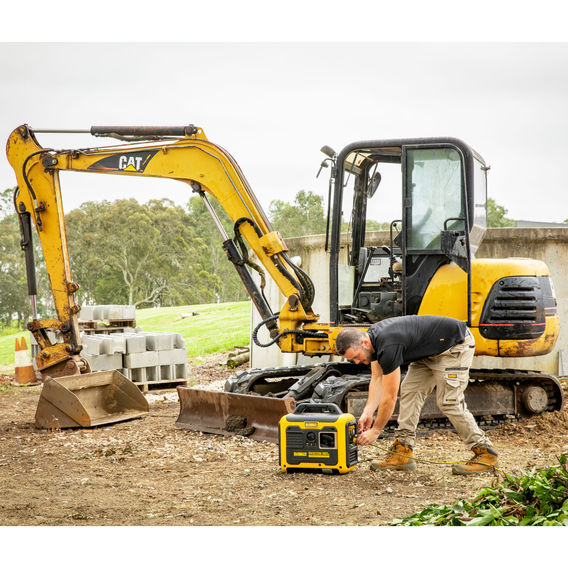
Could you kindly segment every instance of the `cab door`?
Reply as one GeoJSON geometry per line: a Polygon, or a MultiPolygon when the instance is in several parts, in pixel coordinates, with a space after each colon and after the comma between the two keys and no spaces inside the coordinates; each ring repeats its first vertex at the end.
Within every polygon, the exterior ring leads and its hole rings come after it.
{"type": "Polygon", "coordinates": [[[447,144],[431,144],[427,145],[404,145],[402,149],[403,203],[402,257],[403,263],[402,293],[404,315],[417,313],[424,294],[432,277],[441,266],[451,261],[455,262],[468,276],[467,296],[464,300],[468,306],[468,322],[471,314],[470,305],[471,254],[469,234],[470,220],[468,209],[469,202],[467,187],[466,157],[458,146],[447,144]]]}

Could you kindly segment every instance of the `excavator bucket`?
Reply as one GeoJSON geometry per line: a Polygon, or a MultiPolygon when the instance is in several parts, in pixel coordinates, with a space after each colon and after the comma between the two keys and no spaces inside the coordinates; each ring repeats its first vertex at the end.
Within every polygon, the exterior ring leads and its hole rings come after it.
{"type": "Polygon", "coordinates": [[[274,398],[255,395],[236,394],[223,392],[209,391],[187,387],[177,386],[180,404],[180,413],[175,425],[180,428],[223,435],[243,435],[259,441],[278,442],[278,426],[281,417],[294,411],[297,402],[292,398],[274,398]]]}
{"type": "Polygon", "coordinates": [[[99,426],[141,417],[149,412],[148,402],[137,386],[117,371],[105,371],[48,379],[44,384],[36,411],[35,420],[36,427],[49,429],[70,428],[99,426]]]}

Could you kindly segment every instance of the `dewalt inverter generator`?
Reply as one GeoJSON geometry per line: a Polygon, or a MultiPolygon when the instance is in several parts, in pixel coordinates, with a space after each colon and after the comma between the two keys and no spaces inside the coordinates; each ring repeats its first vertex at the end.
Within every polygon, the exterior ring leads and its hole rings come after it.
{"type": "Polygon", "coordinates": [[[356,465],[358,460],[357,443],[357,422],[352,414],[343,413],[336,404],[324,403],[300,403],[294,412],[281,417],[279,424],[279,456],[281,468],[288,472],[300,471],[329,470],[334,473],[346,473],[352,470],[356,465]]]}

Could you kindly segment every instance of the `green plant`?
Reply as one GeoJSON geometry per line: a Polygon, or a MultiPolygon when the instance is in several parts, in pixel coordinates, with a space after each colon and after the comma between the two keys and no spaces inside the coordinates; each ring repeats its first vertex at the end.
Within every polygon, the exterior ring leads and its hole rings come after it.
{"type": "Polygon", "coordinates": [[[432,504],[420,512],[390,524],[401,526],[552,526],[568,526],[568,486],[567,455],[557,457],[561,465],[542,470],[532,470],[522,477],[505,474],[505,480],[493,487],[486,487],[470,502],[461,499],[452,506],[442,506],[432,504]]]}

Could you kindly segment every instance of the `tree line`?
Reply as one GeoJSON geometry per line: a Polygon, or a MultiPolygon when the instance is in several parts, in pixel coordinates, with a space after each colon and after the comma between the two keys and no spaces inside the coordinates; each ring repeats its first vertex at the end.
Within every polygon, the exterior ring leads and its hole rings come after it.
{"type": "MultiPolygon", "coordinates": [[[[120,199],[113,202],[86,202],[66,215],[65,220],[73,279],[82,286],[75,295],[78,304],[127,304],[139,307],[184,305],[245,300],[249,296],[222,248],[222,238],[199,196],[192,196],[184,208],[167,199],[152,200],[142,205],[134,199],[120,199]]],[[[13,205],[13,188],[0,193],[0,326],[11,325],[14,318],[19,328],[32,316],[27,291],[24,257],[20,247],[19,223],[13,205]]],[[[322,197],[309,191],[299,191],[292,203],[276,200],[271,202],[268,215],[273,227],[285,238],[326,232],[326,216],[322,197]]],[[[51,317],[54,312],[48,278],[39,241],[34,233],[38,296],[37,301],[40,317],[51,317]]],[[[507,226],[514,223],[505,217],[507,210],[489,199],[489,226],[507,226]]],[[[209,198],[228,235],[233,236],[233,222],[214,198],[209,198]]],[[[369,220],[367,230],[385,229],[388,225],[369,220]]]]}
{"type": "MultiPolygon", "coordinates": [[[[141,205],[134,199],[120,199],[115,201],[87,202],[66,214],[65,221],[73,279],[81,285],[75,297],[79,304],[127,304],[139,307],[184,305],[245,300],[248,295],[222,247],[222,238],[200,197],[192,196],[184,208],[167,199],[153,200],[141,205]]],[[[7,326],[15,319],[19,328],[32,316],[28,298],[24,257],[20,245],[19,222],[13,206],[13,188],[0,192],[0,325],[7,326]]],[[[271,204],[269,216],[274,227],[286,237],[323,233],[326,227],[322,197],[309,192],[300,191],[292,205],[275,199],[271,204]]],[[[49,317],[54,312],[49,283],[39,239],[34,232],[38,296],[37,301],[40,317],[49,317]]],[[[233,223],[215,199],[209,198],[228,235],[233,235],[233,223]]]]}

